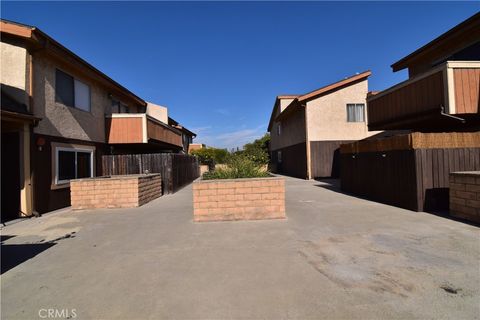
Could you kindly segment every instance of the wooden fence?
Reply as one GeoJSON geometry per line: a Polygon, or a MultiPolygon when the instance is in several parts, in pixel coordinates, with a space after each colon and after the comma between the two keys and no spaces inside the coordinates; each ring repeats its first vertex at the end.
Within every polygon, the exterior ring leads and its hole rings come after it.
{"type": "Polygon", "coordinates": [[[449,173],[457,171],[480,171],[480,148],[443,148],[441,149],[425,149],[391,150],[379,152],[341,153],[341,187],[343,191],[366,197],[373,200],[400,207],[416,211],[429,211],[448,210],[449,173]]]}
{"type": "Polygon", "coordinates": [[[350,143],[354,141],[343,140],[343,141],[310,141],[311,167],[311,171],[312,178],[328,178],[326,177],[339,178],[340,176],[340,146],[343,144],[350,143]]]}
{"type": "Polygon", "coordinates": [[[199,163],[196,157],[188,155],[165,153],[159,153],[155,154],[114,155],[106,155],[102,156],[102,171],[103,175],[115,175],[138,174],[144,173],[148,170],[149,173],[160,173],[162,178],[162,188],[164,193],[174,193],[182,187],[199,177],[199,163]]]}

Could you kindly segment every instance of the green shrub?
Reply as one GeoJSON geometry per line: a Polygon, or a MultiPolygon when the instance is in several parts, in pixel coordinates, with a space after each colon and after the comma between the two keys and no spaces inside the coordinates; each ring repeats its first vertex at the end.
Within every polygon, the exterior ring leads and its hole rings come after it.
{"type": "Polygon", "coordinates": [[[226,163],[226,159],[228,155],[229,154],[227,150],[223,149],[213,148],[201,148],[203,149],[194,150],[190,153],[193,155],[197,156],[202,164],[209,164],[213,161],[215,163],[222,164],[226,163]]]}
{"type": "Polygon", "coordinates": [[[228,157],[227,162],[227,166],[224,168],[220,168],[213,171],[204,173],[203,178],[204,180],[223,179],[251,178],[264,177],[268,177],[269,173],[256,163],[243,154],[233,154],[228,157]]]}
{"type": "Polygon", "coordinates": [[[265,134],[261,139],[257,139],[253,142],[244,145],[244,149],[241,153],[246,157],[252,161],[260,165],[264,165],[269,163],[269,157],[268,146],[270,139],[269,134],[265,134]]]}

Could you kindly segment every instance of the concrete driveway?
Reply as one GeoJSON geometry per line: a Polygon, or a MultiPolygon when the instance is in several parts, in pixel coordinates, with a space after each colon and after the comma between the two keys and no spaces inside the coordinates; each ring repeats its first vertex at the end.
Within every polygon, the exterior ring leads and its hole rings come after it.
{"type": "Polygon", "coordinates": [[[191,185],[174,195],[162,197],[138,209],[99,210],[76,212],[64,211],[10,225],[2,229],[2,255],[16,253],[15,259],[4,259],[7,265],[1,276],[1,314],[3,319],[26,319],[45,318],[49,309],[57,310],[57,318],[98,319],[284,319],[289,318],[312,319],[424,319],[429,318],[468,319],[480,318],[480,229],[474,226],[424,213],[416,213],[346,195],[333,190],[325,183],[287,178],[287,220],[268,221],[192,223],[191,185]]]}

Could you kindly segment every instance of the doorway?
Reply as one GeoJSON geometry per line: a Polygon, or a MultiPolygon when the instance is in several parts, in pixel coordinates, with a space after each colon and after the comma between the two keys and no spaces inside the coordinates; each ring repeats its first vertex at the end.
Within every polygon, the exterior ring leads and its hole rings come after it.
{"type": "Polygon", "coordinates": [[[20,210],[20,139],[19,132],[2,132],[1,135],[1,221],[2,223],[6,221],[18,218],[20,210]]]}

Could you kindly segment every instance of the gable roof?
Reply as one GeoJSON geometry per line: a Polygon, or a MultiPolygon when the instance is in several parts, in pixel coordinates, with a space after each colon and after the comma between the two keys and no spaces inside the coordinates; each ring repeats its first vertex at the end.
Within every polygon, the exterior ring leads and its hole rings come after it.
{"type": "Polygon", "coordinates": [[[452,54],[465,47],[479,41],[480,37],[480,12],[479,12],[441,35],[393,64],[391,66],[394,72],[407,68],[411,63],[418,59],[440,51],[444,51],[448,54],[452,54]]]}
{"type": "Polygon", "coordinates": [[[36,27],[3,19],[0,19],[0,30],[2,34],[7,34],[16,37],[22,38],[26,40],[31,44],[39,48],[54,50],[55,52],[69,57],[76,63],[92,72],[105,83],[119,91],[140,105],[146,106],[146,102],[142,99],[133,93],[81,58],[58,42],[36,27]]]}
{"type": "Polygon", "coordinates": [[[300,96],[297,98],[299,102],[310,100],[324,94],[340,88],[351,84],[357,81],[361,81],[367,78],[371,75],[371,71],[368,70],[361,73],[351,76],[318,89],[300,96]]]}
{"type": "Polygon", "coordinates": [[[269,123],[268,128],[269,133],[274,121],[277,119],[282,119],[287,116],[293,113],[297,107],[308,101],[325,94],[328,94],[334,91],[345,87],[357,82],[362,81],[366,79],[371,75],[371,70],[366,71],[362,72],[325,86],[310,92],[302,95],[289,95],[277,96],[272,112],[269,123]],[[294,99],[275,119],[274,117],[278,104],[279,100],[283,98],[292,98],[294,99]]]}
{"type": "Polygon", "coordinates": [[[271,131],[271,127],[275,118],[276,111],[279,105],[280,100],[283,99],[294,99],[298,97],[300,95],[278,95],[275,100],[273,109],[272,110],[267,130],[269,132],[271,131]]]}

